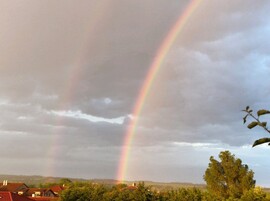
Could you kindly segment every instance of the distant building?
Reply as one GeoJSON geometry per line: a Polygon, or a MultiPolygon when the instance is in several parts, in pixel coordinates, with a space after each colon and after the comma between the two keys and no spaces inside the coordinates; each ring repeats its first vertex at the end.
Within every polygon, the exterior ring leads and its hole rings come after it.
{"type": "Polygon", "coordinates": [[[28,199],[32,200],[30,201],[58,201],[58,197],[32,197],[28,199]]]}
{"type": "Polygon", "coordinates": [[[16,194],[11,192],[3,191],[1,192],[0,193],[0,200],[5,201],[33,201],[33,200],[27,197],[16,194]]]}
{"type": "Polygon", "coordinates": [[[28,189],[24,194],[24,195],[32,197],[57,197],[51,189],[45,188],[28,188],[28,189]]]}
{"type": "Polygon", "coordinates": [[[11,183],[6,180],[4,180],[2,185],[0,185],[0,201],[34,201],[32,200],[39,201],[57,201],[59,196],[58,194],[63,190],[63,188],[55,186],[52,188],[55,190],[53,190],[49,188],[29,188],[26,184],[22,183],[11,183]],[[55,191],[56,193],[53,192],[55,191]]]}
{"type": "Polygon", "coordinates": [[[63,184],[63,186],[59,185],[56,185],[49,188],[54,192],[55,195],[59,196],[59,195],[65,188],[63,184]]]}
{"type": "Polygon", "coordinates": [[[138,189],[137,184],[136,183],[131,183],[133,184],[122,189],[124,190],[133,191],[138,189]]]}
{"type": "Polygon", "coordinates": [[[22,183],[8,183],[8,181],[6,180],[4,180],[2,185],[0,187],[0,191],[6,191],[14,193],[21,195],[25,193],[29,188],[26,184],[22,183]]]}

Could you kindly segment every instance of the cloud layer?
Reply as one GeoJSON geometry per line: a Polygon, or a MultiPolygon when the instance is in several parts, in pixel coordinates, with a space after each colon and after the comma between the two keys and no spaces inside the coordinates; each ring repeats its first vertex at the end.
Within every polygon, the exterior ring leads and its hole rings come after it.
{"type": "MultiPolygon", "coordinates": [[[[77,2],[60,0],[56,2],[26,0],[15,4],[11,2],[1,2],[0,61],[0,109],[0,133],[3,144],[0,148],[0,155],[3,161],[2,173],[13,174],[35,174],[59,176],[93,178],[115,178],[124,137],[137,96],[146,74],[158,48],[174,23],[184,10],[188,2],[154,0],[144,1],[132,1],[117,0],[112,3],[105,1],[83,1],[77,2]],[[25,167],[25,173],[18,167],[25,167]]],[[[264,162],[264,148],[251,149],[250,144],[258,137],[264,135],[262,131],[251,132],[243,126],[241,110],[248,104],[255,109],[267,108],[270,100],[269,61],[269,12],[270,4],[267,0],[259,2],[238,0],[229,3],[225,1],[203,1],[189,19],[168,54],[146,100],[132,144],[127,175],[127,179],[141,180],[203,182],[202,177],[210,156],[218,154],[220,150],[228,149],[248,162],[258,176],[257,181],[263,185],[270,185],[261,175],[270,164],[264,162]],[[249,152],[248,158],[243,152],[249,152]]]]}

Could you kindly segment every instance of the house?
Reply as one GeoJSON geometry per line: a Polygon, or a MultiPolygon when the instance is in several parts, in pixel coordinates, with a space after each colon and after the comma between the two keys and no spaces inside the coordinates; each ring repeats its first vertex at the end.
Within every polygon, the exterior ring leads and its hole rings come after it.
{"type": "Polygon", "coordinates": [[[30,199],[33,201],[59,201],[59,198],[57,197],[31,197],[30,199]]]}
{"type": "MultiPolygon", "coordinates": [[[[0,201],[13,201],[11,200],[20,201],[34,201],[32,200],[39,201],[54,201],[58,200],[58,195],[54,193],[54,191],[48,188],[29,188],[26,184],[22,183],[10,183],[9,184],[7,180],[4,180],[2,185],[0,187],[0,201]]],[[[60,190],[59,188],[55,188],[55,190],[60,190]]]]}
{"type": "Polygon", "coordinates": [[[130,186],[128,186],[122,189],[123,190],[134,191],[138,189],[137,185],[138,184],[134,183],[130,186]]]}
{"type": "Polygon", "coordinates": [[[33,201],[33,200],[27,197],[20,195],[19,195],[15,193],[5,191],[1,191],[0,194],[0,200],[3,201],[33,201]]]}
{"type": "Polygon", "coordinates": [[[2,185],[0,187],[0,191],[6,191],[14,193],[21,195],[25,193],[29,188],[26,184],[22,183],[8,183],[8,181],[6,180],[4,180],[2,185]]]}
{"type": "Polygon", "coordinates": [[[28,188],[28,189],[25,193],[26,196],[35,197],[57,197],[51,189],[43,188],[28,188]]]}
{"type": "Polygon", "coordinates": [[[56,186],[51,186],[50,188],[54,193],[54,195],[55,193],[58,197],[59,195],[65,188],[63,184],[63,186],[59,185],[54,185],[56,186]]]}

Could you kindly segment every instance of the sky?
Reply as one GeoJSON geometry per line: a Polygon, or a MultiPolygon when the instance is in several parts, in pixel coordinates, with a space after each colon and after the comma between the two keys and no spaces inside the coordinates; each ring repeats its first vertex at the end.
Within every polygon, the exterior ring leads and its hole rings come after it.
{"type": "MultiPolygon", "coordinates": [[[[168,0],[82,0],[78,1],[68,0],[48,1],[24,0],[0,1],[0,139],[1,174],[56,176],[63,177],[93,179],[116,179],[126,132],[133,118],[132,112],[140,91],[153,60],[162,43],[178,19],[184,12],[190,1],[168,0]]],[[[270,168],[269,158],[270,148],[266,146],[252,147],[254,140],[267,134],[259,129],[248,130],[243,123],[243,110],[248,104],[255,110],[262,108],[269,109],[270,95],[270,40],[269,1],[241,0],[228,1],[202,0],[181,30],[166,56],[144,102],[130,147],[127,170],[125,180],[147,180],[165,182],[181,182],[204,183],[203,175],[208,165],[210,156],[217,158],[220,151],[228,150],[254,171],[258,185],[270,186],[270,178],[266,176],[270,168]]]]}

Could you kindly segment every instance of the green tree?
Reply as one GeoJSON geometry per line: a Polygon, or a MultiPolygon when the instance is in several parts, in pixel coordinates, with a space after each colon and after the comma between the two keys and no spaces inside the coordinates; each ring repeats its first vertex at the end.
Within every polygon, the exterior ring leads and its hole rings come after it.
{"type": "Polygon", "coordinates": [[[72,183],[72,181],[68,178],[61,178],[58,183],[61,185],[67,185],[72,183]]]}
{"type": "Polygon", "coordinates": [[[60,194],[60,200],[63,201],[101,201],[105,200],[104,195],[106,195],[107,190],[104,186],[100,184],[84,183],[72,183],[71,185],[60,194]]]}
{"type": "Polygon", "coordinates": [[[237,158],[228,151],[220,152],[219,157],[221,161],[217,161],[212,155],[210,158],[210,162],[205,172],[204,179],[206,182],[209,193],[216,197],[224,199],[231,198],[239,198],[246,192],[251,189],[255,187],[255,180],[253,180],[254,174],[252,170],[249,170],[247,165],[243,165],[241,160],[237,158]]]}
{"type": "Polygon", "coordinates": [[[244,194],[241,198],[241,201],[269,201],[270,199],[268,198],[267,197],[266,193],[259,187],[255,187],[257,188],[251,189],[244,194]]]}
{"type": "Polygon", "coordinates": [[[199,189],[195,188],[178,188],[180,189],[170,191],[164,195],[164,198],[169,201],[179,201],[177,200],[186,201],[201,201],[202,199],[202,193],[199,189]]]}
{"type": "MultiPolygon", "coordinates": [[[[248,117],[252,119],[254,121],[252,121],[246,126],[250,129],[252,129],[255,127],[259,127],[263,128],[266,132],[270,134],[270,131],[267,126],[267,122],[265,121],[261,121],[260,118],[261,116],[268,115],[270,114],[270,112],[269,110],[261,109],[257,111],[257,115],[255,115],[253,114],[253,110],[248,106],[243,110],[246,114],[243,118],[244,125],[246,122],[248,117]]],[[[261,138],[257,140],[253,143],[253,147],[261,144],[268,143],[269,146],[270,144],[270,138],[264,137],[266,138],[261,138]]]]}

